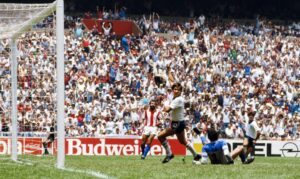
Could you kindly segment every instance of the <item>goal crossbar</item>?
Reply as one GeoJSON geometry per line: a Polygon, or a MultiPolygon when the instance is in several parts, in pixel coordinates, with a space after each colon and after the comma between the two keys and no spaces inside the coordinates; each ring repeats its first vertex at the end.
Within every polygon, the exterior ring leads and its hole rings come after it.
{"type": "Polygon", "coordinates": [[[20,20],[16,19],[14,24],[7,26],[0,26],[0,39],[14,39],[18,38],[20,34],[29,30],[32,26],[34,24],[38,23],[50,14],[55,11],[57,3],[55,0],[53,3],[41,4],[33,5],[35,4],[26,4],[4,3],[0,3],[0,22],[4,23],[8,20],[13,20],[11,19],[17,18],[20,20]],[[34,11],[34,13],[28,14],[25,16],[10,17],[6,15],[9,11],[21,11],[26,13],[26,11],[34,11]],[[24,20],[27,19],[29,20],[24,20]]]}

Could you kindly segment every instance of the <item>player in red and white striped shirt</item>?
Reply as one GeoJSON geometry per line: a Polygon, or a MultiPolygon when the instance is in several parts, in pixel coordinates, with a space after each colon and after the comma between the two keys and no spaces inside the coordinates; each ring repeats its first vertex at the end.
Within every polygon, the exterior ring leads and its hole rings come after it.
{"type": "Polygon", "coordinates": [[[149,109],[145,110],[143,115],[144,123],[144,131],[142,137],[142,143],[141,145],[142,155],[141,159],[145,159],[145,158],[150,150],[151,144],[155,136],[156,134],[157,136],[157,126],[161,117],[161,112],[156,109],[156,103],[153,99],[151,102],[150,100],[150,105],[149,109]]]}

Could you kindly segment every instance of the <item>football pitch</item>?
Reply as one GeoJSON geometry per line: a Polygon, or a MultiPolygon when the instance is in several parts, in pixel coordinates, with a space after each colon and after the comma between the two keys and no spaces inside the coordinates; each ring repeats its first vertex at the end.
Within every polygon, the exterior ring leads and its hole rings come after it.
{"type": "Polygon", "coordinates": [[[276,157],[272,158],[256,157],[254,163],[247,165],[242,165],[240,161],[236,160],[234,165],[192,165],[192,157],[183,158],[182,156],[176,156],[170,163],[164,164],[160,163],[163,157],[155,157],[149,156],[145,160],[141,160],[139,156],[66,156],[66,169],[59,169],[55,168],[56,159],[52,156],[39,157],[33,156],[19,156],[21,162],[12,162],[8,156],[0,156],[0,178],[10,178],[17,179],[21,178],[36,179],[54,179],[64,179],[68,178],[72,179],[93,178],[119,178],[123,179],[142,178],[155,178],[159,179],[164,178],[192,178],[245,178],[249,179],[264,178],[272,179],[276,178],[280,179],[291,178],[296,179],[300,178],[300,158],[282,158],[276,157]]]}

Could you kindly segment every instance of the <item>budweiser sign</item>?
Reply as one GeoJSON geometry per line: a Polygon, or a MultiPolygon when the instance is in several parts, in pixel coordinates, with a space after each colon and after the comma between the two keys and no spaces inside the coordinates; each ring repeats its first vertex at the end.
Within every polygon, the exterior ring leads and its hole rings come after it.
{"type": "MultiPolygon", "coordinates": [[[[136,155],[140,155],[141,151],[140,150],[141,140],[136,138],[74,138],[66,138],[65,147],[65,155],[94,155],[101,156],[120,155],[129,156],[136,155]]],[[[38,155],[42,154],[43,149],[42,146],[42,138],[19,138],[18,141],[18,154],[31,154],[38,155]]],[[[176,139],[170,139],[169,142],[173,152],[176,155],[186,155],[186,150],[184,146],[180,144],[176,139]]],[[[159,141],[156,139],[154,139],[149,154],[155,156],[164,155],[166,154],[165,149],[161,146],[159,141]]],[[[7,138],[0,138],[0,154],[10,154],[11,150],[11,140],[7,138]]],[[[51,150],[55,154],[57,151],[56,140],[53,145],[49,146],[50,152],[51,150]]]]}
{"type": "MultiPolygon", "coordinates": [[[[140,155],[141,151],[140,150],[141,139],[128,139],[106,138],[67,138],[66,141],[66,155],[98,155],[102,156],[109,155],[123,155],[127,156],[132,155],[140,155]]],[[[152,144],[150,152],[150,155],[165,155],[166,153],[164,149],[160,144],[158,140],[155,139],[152,144]]],[[[178,140],[170,140],[170,144],[174,154],[181,155],[185,155],[186,151],[185,147],[179,144],[178,140]]]]}
{"type": "MultiPolygon", "coordinates": [[[[106,144],[106,139],[100,139],[96,141],[87,139],[81,140],[83,139],[67,139],[67,155],[139,155],[139,149],[138,140],[135,140],[134,143],[130,144],[106,144]]],[[[153,147],[157,153],[164,153],[164,150],[159,146],[158,145],[154,145],[153,147]]]]}

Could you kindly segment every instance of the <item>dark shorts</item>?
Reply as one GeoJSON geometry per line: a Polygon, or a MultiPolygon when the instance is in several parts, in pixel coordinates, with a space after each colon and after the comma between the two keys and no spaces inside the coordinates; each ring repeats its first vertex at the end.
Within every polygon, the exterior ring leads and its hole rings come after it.
{"type": "Polygon", "coordinates": [[[224,154],[223,150],[218,150],[220,151],[212,152],[208,153],[209,158],[211,162],[211,164],[228,164],[229,162],[227,160],[226,156],[224,154]]]}
{"type": "Polygon", "coordinates": [[[246,147],[254,147],[253,139],[254,141],[254,139],[248,136],[246,136],[244,137],[248,139],[248,146],[246,147]]]}
{"type": "Polygon", "coordinates": [[[184,130],[186,126],[185,121],[172,121],[171,123],[171,127],[175,133],[181,133],[183,130],[184,132],[184,130]]]}
{"type": "Polygon", "coordinates": [[[49,136],[47,139],[48,140],[50,141],[48,142],[53,142],[54,141],[54,137],[49,136]]]}

